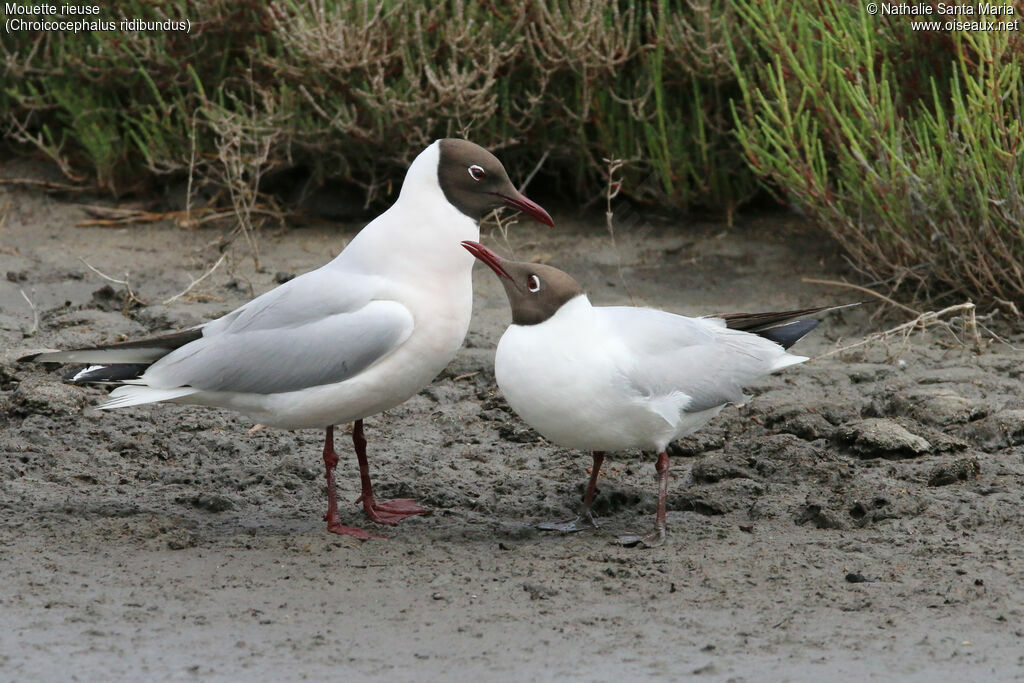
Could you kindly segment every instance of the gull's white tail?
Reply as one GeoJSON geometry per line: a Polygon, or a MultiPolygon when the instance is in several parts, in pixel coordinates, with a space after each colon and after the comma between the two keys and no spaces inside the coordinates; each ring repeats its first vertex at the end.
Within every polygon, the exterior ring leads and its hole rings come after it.
{"type": "Polygon", "coordinates": [[[184,387],[164,389],[138,385],[125,385],[117,388],[109,395],[109,400],[99,406],[99,409],[111,409],[171,400],[197,393],[200,390],[190,387],[184,387]]]}

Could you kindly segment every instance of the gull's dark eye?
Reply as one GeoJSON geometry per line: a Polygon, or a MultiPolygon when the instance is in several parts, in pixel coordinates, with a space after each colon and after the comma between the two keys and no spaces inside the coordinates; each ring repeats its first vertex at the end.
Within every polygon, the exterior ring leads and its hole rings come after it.
{"type": "Polygon", "coordinates": [[[481,166],[474,164],[469,167],[468,171],[472,178],[476,181],[482,181],[486,176],[486,172],[481,166]]]}
{"type": "Polygon", "coordinates": [[[541,283],[539,278],[535,275],[531,275],[527,278],[526,285],[527,283],[527,288],[531,293],[535,293],[541,290],[541,283]]]}

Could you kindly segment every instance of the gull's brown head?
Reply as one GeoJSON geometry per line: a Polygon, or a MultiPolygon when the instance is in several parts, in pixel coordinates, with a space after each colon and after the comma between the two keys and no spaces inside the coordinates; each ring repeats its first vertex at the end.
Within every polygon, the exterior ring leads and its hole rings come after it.
{"type": "Polygon", "coordinates": [[[439,142],[438,182],[447,200],[462,212],[475,220],[479,220],[492,210],[505,206],[517,209],[540,223],[553,226],[553,219],[543,208],[520,193],[512,183],[500,161],[492,154],[478,145],[461,139],[447,138],[439,142]]]}
{"type": "Polygon", "coordinates": [[[505,289],[512,311],[512,323],[516,325],[533,325],[545,322],[551,317],[567,302],[585,293],[579,284],[565,272],[547,265],[512,261],[504,259],[480,243],[472,241],[462,241],[462,246],[497,274],[505,289]]]}

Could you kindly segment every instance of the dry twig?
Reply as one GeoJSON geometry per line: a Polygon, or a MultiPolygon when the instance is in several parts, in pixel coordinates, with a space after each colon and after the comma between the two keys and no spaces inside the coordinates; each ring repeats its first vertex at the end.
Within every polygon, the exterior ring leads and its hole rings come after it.
{"type": "Polygon", "coordinates": [[[924,330],[932,326],[940,326],[947,330],[957,341],[962,346],[967,347],[968,343],[955,335],[947,322],[942,319],[955,313],[965,312],[964,331],[971,337],[971,341],[976,348],[982,345],[975,314],[975,305],[971,302],[965,302],[939,310],[921,313],[911,320],[884,331],[872,334],[854,343],[832,350],[817,357],[822,358],[846,352],[864,346],[883,341],[887,341],[892,337],[901,336],[905,341],[915,329],[924,330]]]}
{"type": "Polygon", "coordinates": [[[527,176],[518,189],[520,193],[524,193],[526,189],[534,177],[541,168],[549,156],[551,151],[550,146],[544,153],[531,172],[527,176]]]}
{"type": "Polygon", "coordinates": [[[79,257],[79,260],[87,267],[102,278],[112,283],[120,285],[124,287],[126,291],[124,299],[124,310],[127,311],[131,306],[133,302],[143,306],[147,304],[137,296],[131,287],[128,280],[129,274],[125,272],[125,279],[121,280],[112,277],[99,270],[90,264],[83,258],[79,257]]]}
{"type": "Polygon", "coordinates": [[[33,324],[29,331],[24,333],[24,337],[31,337],[35,335],[39,328],[39,313],[37,308],[22,288],[19,288],[21,295],[28,304],[32,311],[33,315],[33,324]]]}
{"type": "Polygon", "coordinates": [[[604,159],[608,169],[607,174],[607,183],[605,191],[606,209],[605,213],[607,230],[610,238],[612,249],[616,255],[617,263],[617,272],[631,303],[635,303],[635,299],[624,274],[621,255],[616,242],[613,218],[612,200],[618,196],[623,187],[621,179],[616,179],[615,175],[627,162],[622,159],[604,159]]]}
{"type": "Polygon", "coordinates": [[[808,283],[850,288],[870,295],[876,297],[893,306],[899,308],[912,314],[920,316],[922,312],[909,307],[871,289],[858,285],[841,281],[803,277],[802,282],[808,283]]]}
{"type": "Polygon", "coordinates": [[[198,278],[193,280],[190,285],[181,292],[163,301],[162,304],[169,304],[185,295],[200,283],[208,277],[223,263],[227,256],[227,252],[224,252],[212,267],[208,269],[205,273],[198,278]]]}
{"type": "Polygon", "coordinates": [[[11,178],[7,179],[0,179],[0,185],[7,185],[36,188],[51,192],[83,192],[92,189],[87,186],[82,186],[38,179],[16,178],[11,178]]]}

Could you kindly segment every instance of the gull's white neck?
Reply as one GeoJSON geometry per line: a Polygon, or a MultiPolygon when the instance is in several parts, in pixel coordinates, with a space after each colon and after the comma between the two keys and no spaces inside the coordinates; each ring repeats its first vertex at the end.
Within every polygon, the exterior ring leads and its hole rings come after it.
{"type": "Polygon", "coordinates": [[[435,142],[424,150],[410,166],[395,204],[364,228],[334,261],[338,266],[382,274],[394,274],[406,277],[430,277],[437,273],[470,272],[475,259],[459,244],[464,240],[479,240],[479,224],[448,202],[439,184],[437,172],[440,154],[439,143],[435,142]]]}

